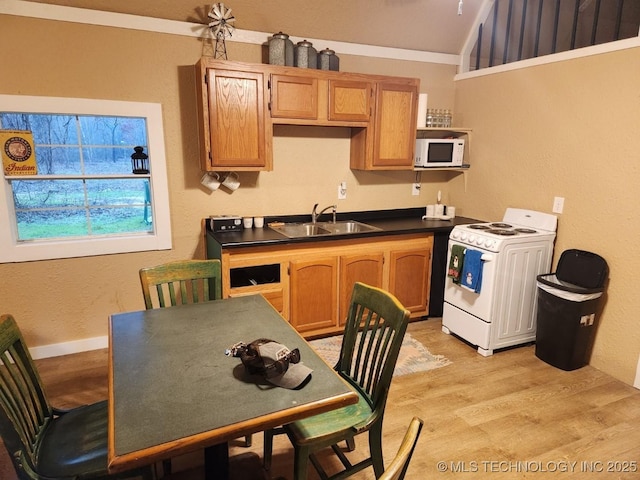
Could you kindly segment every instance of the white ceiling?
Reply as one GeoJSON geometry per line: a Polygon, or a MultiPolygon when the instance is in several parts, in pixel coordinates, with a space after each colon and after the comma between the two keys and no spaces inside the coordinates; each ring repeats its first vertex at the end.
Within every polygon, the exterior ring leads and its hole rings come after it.
{"type": "MultiPolygon", "coordinates": [[[[292,37],[320,39],[351,43],[459,55],[482,5],[488,0],[462,0],[462,14],[458,15],[459,0],[226,0],[225,5],[232,9],[237,29],[269,33],[284,32],[292,37]]],[[[204,24],[210,21],[207,16],[212,3],[201,3],[197,0],[31,0],[35,2],[144,16],[149,17],[204,24]]]]}

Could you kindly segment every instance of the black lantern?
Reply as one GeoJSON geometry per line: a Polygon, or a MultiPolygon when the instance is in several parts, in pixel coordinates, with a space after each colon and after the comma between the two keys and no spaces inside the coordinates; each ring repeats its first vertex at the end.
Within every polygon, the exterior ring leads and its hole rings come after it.
{"type": "Polygon", "coordinates": [[[132,172],[135,174],[149,174],[149,164],[148,155],[143,152],[144,148],[141,146],[137,146],[133,148],[135,152],[131,155],[132,163],[132,172]]]}

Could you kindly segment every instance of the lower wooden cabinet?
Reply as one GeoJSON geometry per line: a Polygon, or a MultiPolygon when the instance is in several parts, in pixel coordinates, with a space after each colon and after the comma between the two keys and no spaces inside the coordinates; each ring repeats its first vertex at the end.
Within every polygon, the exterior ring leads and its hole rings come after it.
{"type": "Polygon", "coordinates": [[[223,286],[223,297],[228,297],[260,293],[304,336],[311,337],[341,333],[347,316],[354,282],[358,281],[389,290],[410,311],[412,319],[427,315],[433,239],[431,234],[412,234],[408,235],[375,237],[360,239],[327,241],[285,246],[260,246],[222,251],[223,286]]]}
{"type": "Polygon", "coordinates": [[[415,249],[399,250],[390,251],[390,258],[391,264],[389,280],[389,291],[395,295],[398,299],[410,312],[422,314],[427,310],[431,265],[431,248],[420,247],[415,249]]]}
{"type": "Polygon", "coordinates": [[[383,287],[383,276],[384,256],[384,252],[373,252],[375,253],[347,255],[340,256],[340,269],[338,317],[338,324],[343,327],[346,323],[353,285],[357,282],[362,282],[372,286],[383,287]]]}
{"type": "Polygon", "coordinates": [[[334,327],[337,325],[337,312],[335,307],[337,303],[337,290],[338,280],[337,276],[338,262],[336,257],[326,257],[322,258],[308,259],[302,261],[294,260],[290,262],[290,322],[299,332],[304,332],[334,327]]]}

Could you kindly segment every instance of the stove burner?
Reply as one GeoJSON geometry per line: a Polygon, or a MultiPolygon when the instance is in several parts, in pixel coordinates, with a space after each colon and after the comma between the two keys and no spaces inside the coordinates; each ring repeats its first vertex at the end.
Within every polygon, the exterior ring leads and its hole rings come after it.
{"type": "Polygon", "coordinates": [[[513,236],[518,234],[516,231],[512,230],[508,230],[501,228],[496,228],[488,230],[488,233],[503,236],[513,236]]]}
{"type": "Polygon", "coordinates": [[[490,227],[497,229],[501,229],[512,228],[512,225],[505,223],[492,223],[491,222],[490,227]]]}
{"type": "Polygon", "coordinates": [[[537,231],[533,229],[527,228],[515,228],[514,230],[517,232],[521,233],[530,234],[537,233],[537,231]]]}
{"type": "Polygon", "coordinates": [[[483,224],[472,224],[468,226],[468,228],[472,229],[483,230],[487,230],[491,228],[487,225],[483,224]]]}

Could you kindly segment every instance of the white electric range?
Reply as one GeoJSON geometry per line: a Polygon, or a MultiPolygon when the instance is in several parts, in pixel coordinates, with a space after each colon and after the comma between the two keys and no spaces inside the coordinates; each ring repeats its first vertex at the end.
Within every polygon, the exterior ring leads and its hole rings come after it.
{"type": "Polygon", "coordinates": [[[442,329],[446,334],[453,333],[475,346],[480,354],[486,356],[492,355],[494,350],[535,341],[536,334],[536,276],[550,271],[558,219],[554,215],[523,209],[507,208],[502,221],[455,226],[450,235],[448,247],[447,266],[451,266],[451,252],[454,245],[462,246],[465,253],[469,250],[477,250],[481,256],[482,272],[481,286],[477,292],[466,287],[463,282],[455,283],[448,275],[445,281],[445,288],[442,329]]]}

